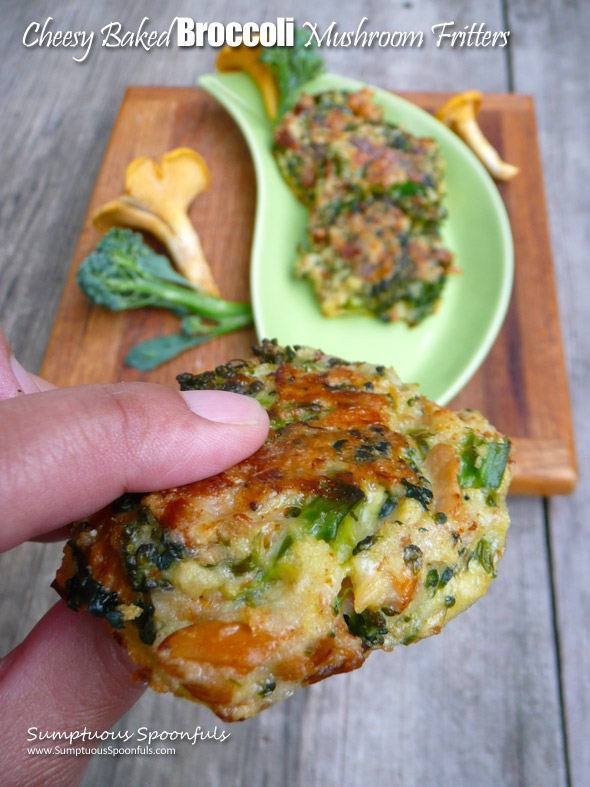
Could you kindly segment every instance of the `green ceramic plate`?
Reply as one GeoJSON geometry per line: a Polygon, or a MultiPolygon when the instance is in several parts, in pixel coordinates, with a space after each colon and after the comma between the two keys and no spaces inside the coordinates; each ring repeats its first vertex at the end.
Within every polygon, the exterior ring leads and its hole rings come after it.
{"type": "MultiPolygon", "coordinates": [[[[251,261],[251,288],[256,326],[259,337],[276,337],[280,343],[309,345],[352,361],[359,360],[394,366],[404,382],[419,382],[422,393],[444,405],[463,387],[483,361],[501,326],[510,298],[513,275],[513,245],[508,217],[496,186],[479,161],[461,140],[425,111],[387,91],[375,89],[375,99],[384,109],[387,120],[401,124],[416,136],[431,136],[439,142],[447,163],[447,206],[449,217],[444,224],[443,237],[464,273],[447,280],[439,311],[413,329],[403,324],[384,324],[373,318],[356,316],[324,319],[309,283],[294,280],[293,271],[298,244],[304,236],[307,212],[286,186],[271,154],[271,127],[255,84],[244,73],[204,75],[199,83],[227,109],[243,131],[253,157],[257,179],[257,209],[251,261]]],[[[305,87],[308,92],[334,89],[357,90],[363,83],[327,73],[305,87]]]]}

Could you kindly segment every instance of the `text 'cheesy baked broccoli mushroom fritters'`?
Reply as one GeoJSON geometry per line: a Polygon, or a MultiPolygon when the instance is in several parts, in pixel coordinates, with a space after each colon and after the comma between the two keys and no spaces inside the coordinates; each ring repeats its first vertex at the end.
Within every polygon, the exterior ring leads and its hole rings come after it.
{"type": "Polygon", "coordinates": [[[127,495],[76,527],[57,577],[57,586],[69,605],[106,618],[154,688],[204,702],[224,720],[242,720],[292,694],[296,688],[360,666],[374,648],[389,649],[439,632],[443,625],[485,593],[502,552],[509,521],[505,498],[511,475],[510,443],[477,412],[452,413],[419,395],[415,386],[403,386],[392,369],[361,363],[348,363],[309,348],[282,348],[267,340],[254,349],[254,361],[234,361],[204,374],[179,376],[183,390],[217,389],[251,395],[268,409],[272,425],[267,440],[254,455],[219,475],[180,488],[144,495],[127,495]]]}
{"type": "Polygon", "coordinates": [[[446,212],[443,206],[445,164],[438,145],[433,139],[415,137],[396,125],[384,120],[382,109],[373,102],[371,92],[365,89],[357,92],[329,91],[312,96],[303,94],[292,111],[285,115],[275,130],[273,152],[283,176],[294,192],[311,210],[307,241],[296,265],[296,275],[311,282],[325,316],[332,317],[350,313],[373,314],[385,321],[404,320],[414,326],[436,309],[448,273],[456,271],[452,266],[453,255],[442,246],[439,229],[446,212]]]}

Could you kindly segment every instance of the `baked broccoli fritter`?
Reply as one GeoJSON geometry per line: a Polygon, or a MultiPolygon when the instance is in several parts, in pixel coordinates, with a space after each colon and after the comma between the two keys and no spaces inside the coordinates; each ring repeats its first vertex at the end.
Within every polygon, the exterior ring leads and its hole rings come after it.
{"type": "Polygon", "coordinates": [[[284,178],[295,193],[311,210],[305,251],[296,264],[296,275],[311,282],[325,316],[332,317],[348,313],[373,314],[386,321],[404,320],[412,326],[434,311],[452,263],[452,254],[444,248],[440,236],[440,223],[447,213],[443,206],[445,165],[437,143],[431,139],[414,137],[405,130],[384,120],[381,108],[372,102],[370,90],[355,92],[329,91],[312,96],[303,94],[292,112],[286,114],[275,131],[273,151],[284,178]]]}
{"type": "Polygon", "coordinates": [[[476,412],[453,413],[420,396],[415,386],[402,385],[393,370],[364,363],[349,363],[309,348],[279,346],[269,340],[254,348],[253,360],[233,361],[204,374],[178,376],[182,390],[216,389],[254,396],[270,412],[271,428],[266,442],[254,455],[217,476],[163,492],[125,496],[76,527],[57,577],[57,587],[72,608],[86,608],[108,621],[154,688],[206,703],[224,720],[244,719],[293,693],[298,687],[359,667],[374,649],[390,649],[439,632],[443,625],[485,593],[502,553],[509,520],[504,498],[511,477],[510,443],[476,412]]]}
{"type": "Polygon", "coordinates": [[[433,310],[439,298],[452,263],[452,255],[444,248],[438,235],[423,226],[419,229],[390,196],[365,194],[361,190],[341,187],[327,190],[325,185],[319,192],[310,214],[308,230],[311,240],[311,249],[300,257],[297,263],[297,275],[310,281],[321,302],[322,311],[328,317],[348,313],[374,314],[385,321],[404,320],[410,325],[416,325],[433,310]]]}

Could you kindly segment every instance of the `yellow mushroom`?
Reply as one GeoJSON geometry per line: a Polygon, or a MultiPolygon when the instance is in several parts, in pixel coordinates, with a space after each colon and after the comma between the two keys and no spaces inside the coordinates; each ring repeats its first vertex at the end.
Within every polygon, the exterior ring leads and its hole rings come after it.
{"type": "Polygon", "coordinates": [[[435,113],[436,118],[443,122],[460,136],[476,154],[494,177],[499,180],[509,180],[519,173],[519,168],[503,161],[495,149],[482,133],[476,118],[483,96],[481,92],[472,90],[454,96],[435,113]]]}
{"type": "Polygon", "coordinates": [[[260,56],[263,50],[263,46],[248,47],[243,44],[237,47],[225,46],[219,54],[216,63],[217,69],[221,72],[236,71],[244,71],[255,81],[262,96],[266,111],[270,119],[274,121],[277,117],[279,102],[279,89],[274,75],[270,67],[260,61],[260,56]]]}
{"type": "Polygon", "coordinates": [[[188,216],[188,210],[195,197],[207,189],[210,181],[209,171],[203,158],[195,151],[188,148],[178,148],[165,154],[159,163],[145,157],[136,158],[128,165],[125,175],[125,193],[116,199],[103,205],[92,218],[97,229],[106,232],[114,226],[125,226],[151,233],[165,245],[178,270],[195,286],[215,295],[220,294],[204,255],[198,235],[188,216]]]}

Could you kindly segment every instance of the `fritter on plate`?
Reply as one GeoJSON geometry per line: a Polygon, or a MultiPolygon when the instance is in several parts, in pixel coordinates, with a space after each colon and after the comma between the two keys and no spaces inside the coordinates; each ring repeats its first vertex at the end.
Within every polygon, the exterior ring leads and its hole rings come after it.
{"type": "Polygon", "coordinates": [[[297,688],[361,666],[373,649],[390,649],[439,632],[443,625],[485,593],[502,552],[509,521],[505,498],[511,474],[510,443],[477,412],[454,413],[423,398],[413,386],[402,385],[393,370],[364,363],[348,363],[309,348],[283,348],[265,340],[251,361],[233,361],[208,373],[179,375],[183,390],[219,389],[256,397],[268,410],[272,425],[266,442],[254,455],[219,475],[180,488],[144,495],[127,495],[75,527],[55,583],[71,608],[84,608],[105,619],[140,667],[138,672],[153,688],[204,702],[224,720],[242,720],[292,694],[297,688]]]}
{"type": "Polygon", "coordinates": [[[368,195],[357,189],[332,185],[321,189],[311,211],[308,228],[310,240],[309,249],[296,262],[296,276],[310,281],[320,301],[322,311],[327,318],[348,313],[375,314],[385,321],[405,320],[409,325],[417,324],[435,309],[448,274],[452,269],[453,255],[444,247],[436,230],[424,225],[416,225],[387,195],[368,195]]]}
{"type": "Polygon", "coordinates": [[[397,200],[412,219],[420,221],[438,221],[446,215],[441,202],[445,192],[444,179],[445,164],[437,143],[431,138],[417,138],[397,125],[384,121],[382,109],[372,101],[372,91],[365,89],[357,92],[328,91],[314,95],[302,94],[294,109],[285,115],[275,130],[273,152],[284,177],[301,201],[309,205],[313,204],[322,181],[328,178],[336,178],[369,192],[388,193],[397,200]]]}
{"type": "Polygon", "coordinates": [[[355,92],[329,91],[312,96],[303,94],[293,110],[285,115],[275,130],[273,151],[284,178],[300,200],[310,207],[307,243],[296,265],[297,276],[310,280],[325,316],[332,317],[349,313],[372,314],[386,321],[404,320],[411,325],[417,324],[436,309],[448,272],[452,272],[452,254],[443,247],[439,232],[440,221],[447,215],[441,201],[444,195],[444,161],[435,140],[415,137],[399,127],[384,120],[381,108],[372,102],[370,90],[355,92]]]}

